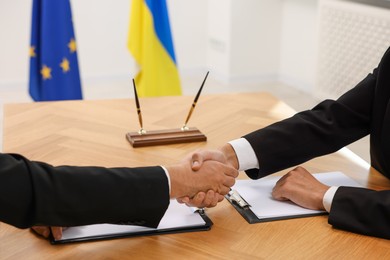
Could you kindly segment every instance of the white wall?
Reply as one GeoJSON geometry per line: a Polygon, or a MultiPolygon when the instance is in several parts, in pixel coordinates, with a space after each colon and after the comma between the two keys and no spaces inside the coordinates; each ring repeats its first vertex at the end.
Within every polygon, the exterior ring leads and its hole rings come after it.
{"type": "Polygon", "coordinates": [[[270,80],[276,81],[279,68],[281,25],[281,15],[282,1],[278,0],[246,0],[236,1],[232,0],[233,7],[232,24],[232,47],[231,78],[237,81],[252,78],[259,81],[270,80]]]}
{"type": "Polygon", "coordinates": [[[280,57],[280,68],[279,72],[280,80],[310,93],[314,88],[316,82],[317,54],[317,12],[318,2],[311,0],[282,0],[284,1],[282,13],[282,23],[280,57]]]}
{"type": "MultiPolygon", "coordinates": [[[[277,80],[280,74],[282,79],[309,91],[314,83],[315,67],[316,1],[306,0],[167,0],[179,69],[182,75],[197,74],[203,76],[206,69],[214,71],[217,78],[226,82],[277,80]]],[[[84,91],[87,97],[91,97],[91,88],[113,86],[128,86],[130,76],[135,73],[134,62],[126,47],[131,0],[83,0],[79,1],[71,0],[78,48],[79,62],[84,91]]],[[[30,38],[31,16],[31,0],[15,0],[11,1],[1,1],[0,8],[0,99],[2,90],[19,88],[27,91],[29,58],[28,53],[30,38]]]]}
{"type": "Polygon", "coordinates": [[[1,37],[0,46],[0,89],[6,87],[10,88],[17,84],[24,82],[26,83],[28,66],[28,50],[30,39],[31,17],[31,1],[21,0],[15,0],[11,1],[0,1],[0,39],[1,37]]]}
{"type": "Polygon", "coordinates": [[[174,40],[176,56],[179,69],[182,73],[190,73],[205,69],[205,65],[207,62],[207,51],[206,53],[207,43],[208,14],[207,5],[208,0],[185,0],[187,1],[179,0],[167,0],[169,11],[172,32],[174,40]]]}
{"type": "Polygon", "coordinates": [[[208,43],[207,48],[207,65],[212,72],[212,75],[217,76],[218,79],[222,78],[226,79],[230,73],[231,55],[230,57],[231,49],[231,25],[232,4],[230,0],[208,0],[208,16],[209,18],[207,40],[208,43]]]}
{"type": "Polygon", "coordinates": [[[250,81],[262,82],[279,80],[308,92],[312,91],[315,85],[317,46],[317,1],[309,0],[209,0],[209,29],[208,64],[210,68],[215,70],[220,80],[229,82],[250,81]]]}
{"type": "Polygon", "coordinates": [[[101,0],[85,0],[79,1],[71,0],[76,39],[78,44],[79,63],[83,79],[114,77],[128,75],[134,70],[133,61],[126,47],[129,21],[130,1],[126,0],[105,1],[101,0]]]}
{"type": "Polygon", "coordinates": [[[255,81],[276,80],[278,75],[280,46],[281,16],[281,0],[243,0],[239,1],[231,0],[210,0],[209,5],[208,66],[218,74],[220,79],[230,82],[249,81],[255,81]]]}

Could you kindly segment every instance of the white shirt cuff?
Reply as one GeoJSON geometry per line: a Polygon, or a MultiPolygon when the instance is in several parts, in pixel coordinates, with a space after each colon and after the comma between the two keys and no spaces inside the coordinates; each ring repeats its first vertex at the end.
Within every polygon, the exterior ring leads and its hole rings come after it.
{"type": "Polygon", "coordinates": [[[169,196],[171,193],[171,185],[170,176],[168,170],[163,166],[161,166],[165,173],[167,177],[169,190],[169,196]]]}
{"type": "Polygon", "coordinates": [[[336,192],[338,188],[339,187],[333,186],[331,186],[326,192],[324,195],[323,200],[323,205],[325,209],[328,213],[330,212],[333,199],[336,192]]]}
{"type": "Polygon", "coordinates": [[[238,160],[239,166],[239,171],[244,171],[250,169],[259,168],[259,163],[255,153],[252,147],[248,141],[244,138],[239,138],[228,142],[233,148],[236,154],[238,160]]]}

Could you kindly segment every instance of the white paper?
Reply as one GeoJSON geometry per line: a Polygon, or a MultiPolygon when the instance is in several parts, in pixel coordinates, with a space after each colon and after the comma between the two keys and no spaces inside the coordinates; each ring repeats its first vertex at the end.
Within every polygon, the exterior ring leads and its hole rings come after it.
{"type": "MultiPolygon", "coordinates": [[[[237,180],[233,188],[233,189],[237,191],[246,202],[252,206],[250,208],[256,216],[260,219],[278,217],[283,217],[310,214],[323,212],[325,211],[312,210],[301,207],[289,201],[279,201],[272,198],[272,190],[276,183],[282,176],[269,176],[256,180],[237,180]]],[[[328,173],[322,173],[314,174],[313,176],[323,183],[330,186],[342,186],[363,187],[352,179],[341,172],[330,172],[328,173]]]]}
{"type": "Polygon", "coordinates": [[[176,200],[171,200],[168,208],[158,227],[156,229],[142,226],[126,225],[102,224],[88,225],[84,226],[70,227],[64,230],[63,234],[61,239],[57,241],[81,238],[90,237],[102,236],[107,235],[117,235],[129,233],[137,233],[147,231],[160,230],[173,228],[199,226],[205,225],[206,223],[202,217],[197,213],[193,213],[192,209],[183,204],[179,204],[176,200]]]}

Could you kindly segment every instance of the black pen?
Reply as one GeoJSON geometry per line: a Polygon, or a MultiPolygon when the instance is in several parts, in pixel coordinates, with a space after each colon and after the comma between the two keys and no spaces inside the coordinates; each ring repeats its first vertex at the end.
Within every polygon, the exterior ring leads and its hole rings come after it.
{"type": "Polygon", "coordinates": [[[139,101],[137,92],[134,78],[132,79],[133,83],[134,91],[136,106],[139,122],[141,127],[139,131],[139,134],[146,134],[146,132],[143,128],[143,124],[141,111],[139,101]]]}
{"type": "Polygon", "coordinates": [[[187,124],[197,103],[198,100],[204,85],[209,73],[208,71],[199,90],[194,100],[187,117],[183,126],[183,127],[180,129],[184,131],[190,129],[187,126],[187,124]]]}

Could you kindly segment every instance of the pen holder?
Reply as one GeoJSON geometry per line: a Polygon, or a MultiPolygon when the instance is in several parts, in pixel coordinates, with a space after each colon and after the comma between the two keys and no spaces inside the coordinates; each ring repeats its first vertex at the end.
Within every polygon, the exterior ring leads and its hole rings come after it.
{"type": "Polygon", "coordinates": [[[196,128],[195,127],[191,127],[185,130],[176,129],[149,131],[141,135],[139,132],[130,132],[125,135],[127,139],[134,148],[140,147],[161,145],[183,143],[207,141],[207,137],[196,128]]]}

